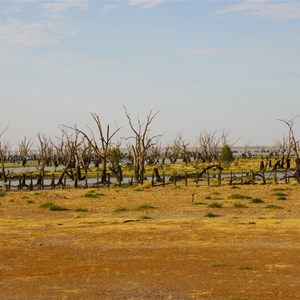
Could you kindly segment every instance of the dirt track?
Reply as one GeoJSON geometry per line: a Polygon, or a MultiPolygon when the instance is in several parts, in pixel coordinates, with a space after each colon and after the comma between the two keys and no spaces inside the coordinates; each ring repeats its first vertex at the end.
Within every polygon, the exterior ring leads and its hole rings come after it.
{"type": "Polygon", "coordinates": [[[277,200],[274,196],[274,186],[246,186],[239,190],[233,190],[229,187],[213,188],[161,188],[140,190],[122,189],[102,189],[89,192],[100,195],[96,198],[84,198],[85,190],[71,190],[9,193],[0,198],[0,223],[1,235],[0,268],[0,299],[272,299],[300,299],[300,200],[299,187],[291,186],[284,192],[288,194],[287,200],[277,200]],[[229,200],[228,196],[236,192],[265,200],[260,204],[250,203],[250,200],[229,200]],[[51,211],[39,206],[46,202],[51,202],[66,207],[68,211],[51,211]],[[223,204],[221,208],[208,208],[209,203],[216,202],[223,204]],[[279,205],[284,209],[266,209],[267,204],[279,205]],[[209,211],[221,216],[216,218],[203,217],[209,211]],[[191,194],[195,192],[195,202],[205,203],[196,205],[191,202],[191,194]],[[79,208],[86,208],[88,212],[75,212],[79,208]],[[245,207],[235,207],[236,202],[242,203],[245,207]],[[141,208],[146,203],[155,208],[141,208]],[[121,211],[120,206],[129,209],[121,211]]]}

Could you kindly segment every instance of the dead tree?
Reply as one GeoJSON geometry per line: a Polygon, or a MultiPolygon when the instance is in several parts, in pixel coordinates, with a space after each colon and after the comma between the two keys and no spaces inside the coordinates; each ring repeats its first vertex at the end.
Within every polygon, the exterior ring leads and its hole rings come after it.
{"type": "Polygon", "coordinates": [[[202,162],[207,162],[211,163],[212,162],[218,158],[218,150],[220,141],[221,140],[216,137],[216,133],[209,133],[205,131],[203,131],[197,138],[197,143],[196,150],[198,153],[199,157],[202,162]]]}
{"type": "Polygon", "coordinates": [[[7,180],[8,173],[7,175],[6,173],[5,166],[5,162],[8,156],[9,149],[9,145],[7,142],[3,142],[2,139],[3,134],[5,133],[9,126],[9,123],[4,130],[0,132],[0,161],[1,167],[0,178],[3,178],[4,184],[7,180]]]}
{"type": "Polygon", "coordinates": [[[110,126],[108,125],[107,124],[106,131],[103,130],[102,123],[98,115],[94,113],[90,113],[97,127],[99,138],[99,143],[97,142],[93,132],[91,129],[92,137],[89,137],[84,131],[80,130],[77,128],[75,128],[76,131],[84,136],[94,151],[95,155],[100,159],[101,163],[101,183],[106,183],[108,182],[107,177],[107,167],[108,161],[109,149],[111,146],[113,137],[117,134],[116,133],[122,128],[118,127],[111,134],[110,130],[110,126]]]}
{"type": "Polygon", "coordinates": [[[300,116],[296,116],[292,118],[287,120],[283,119],[277,119],[287,125],[288,129],[287,148],[286,154],[285,156],[285,160],[287,163],[290,159],[291,152],[293,152],[293,153],[295,157],[296,166],[295,171],[293,177],[295,177],[296,178],[298,183],[300,183],[300,165],[299,146],[299,140],[297,140],[295,136],[294,129],[295,119],[300,116]]]}
{"type": "Polygon", "coordinates": [[[25,136],[24,138],[19,145],[19,154],[22,164],[22,166],[24,166],[26,165],[29,153],[30,150],[32,146],[32,144],[31,140],[27,140],[27,139],[25,136]]]}
{"type": "Polygon", "coordinates": [[[63,168],[57,183],[55,185],[61,185],[64,183],[64,179],[67,175],[71,180],[74,180],[76,175],[76,167],[77,163],[76,158],[76,153],[81,143],[78,137],[78,132],[74,131],[74,134],[67,131],[66,127],[61,128],[62,133],[61,137],[56,145],[54,145],[57,158],[60,162],[63,168]]]}
{"type": "Polygon", "coordinates": [[[130,128],[133,132],[133,136],[126,138],[129,139],[133,139],[134,143],[131,147],[133,157],[134,173],[135,180],[138,182],[143,183],[144,176],[145,170],[145,163],[147,158],[148,152],[150,148],[157,144],[157,138],[162,136],[161,135],[151,136],[150,133],[150,126],[156,116],[160,112],[153,113],[152,110],[147,114],[145,122],[142,122],[138,116],[137,120],[137,124],[134,126],[132,119],[125,106],[124,107],[125,112],[130,128]]]}

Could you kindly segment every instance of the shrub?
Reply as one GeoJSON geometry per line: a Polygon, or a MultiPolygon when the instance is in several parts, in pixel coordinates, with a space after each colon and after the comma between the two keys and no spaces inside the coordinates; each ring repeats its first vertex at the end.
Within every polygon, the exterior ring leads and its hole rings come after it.
{"type": "Polygon", "coordinates": [[[271,204],[264,207],[267,209],[283,209],[283,207],[271,204]]]}
{"type": "Polygon", "coordinates": [[[206,203],[202,202],[193,202],[192,205],[206,205],[206,203]]]}
{"type": "Polygon", "coordinates": [[[32,200],[28,200],[27,203],[30,204],[36,203],[32,200]]]}
{"type": "Polygon", "coordinates": [[[45,203],[39,206],[42,208],[46,208],[52,211],[65,211],[69,209],[63,207],[50,202],[46,202],[48,203],[45,203]]]}
{"type": "Polygon", "coordinates": [[[252,197],[240,194],[231,194],[233,195],[229,196],[229,199],[252,199],[252,197]]]}
{"type": "Polygon", "coordinates": [[[278,193],[274,193],[273,196],[282,197],[287,197],[288,195],[284,193],[280,192],[276,192],[278,193]]]}
{"type": "Polygon", "coordinates": [[[0,197],[4,197],[6,194],[6,192],[4,191],[0,191],[0,197]]]}
{"type": "Polygon", "coordinates": [[[220,216],[211,212],[209,212],[205,214],[204,217],[211,218],[218,217],[220,216]]]}
{"type": "Polygon", "coordinates": [[[210,204],[209,203],[208,207],[213,208],[221,208],[222,206],[223,205],[217,202],[214,202],[210,204]]]}
{"type": "Polygon", "coordinates": [[[233,153],[230,146],[229,145],[225,143],[222,148],[220,153],[219,156],[220,161],[223,162],[228,163],[233,161],[234,159],[233,153]]]}
{"type": "Polygon", "coordinates": [[[287,200],[287,197],[278,197],[277,200],[287,200]]]}
{"type": "Polygon", "coordinates": [[[94,193],[88,192],[84,194],[84,197],[89,198],[99,198],[97,197],[104,194],[94,193]]]}
{"type": "Polygon", "coordinates": [[[53,205],[55,205],[51,202],[47,202],[42,204],[41,203],[40,208],[48,208],[53,205]]]}
{"type": "Polygon", "coordinates": [[[259,198],[255,198],[251,200],[251,203],[263,203],[265,202],[261,199],[259,198]]]}
{"type": "Polygon", "coordinates": [[[54,204],[48,208],[49,210],[54,211],[67,211],[68,209],[64,207],[57,205],[54,204]]]}

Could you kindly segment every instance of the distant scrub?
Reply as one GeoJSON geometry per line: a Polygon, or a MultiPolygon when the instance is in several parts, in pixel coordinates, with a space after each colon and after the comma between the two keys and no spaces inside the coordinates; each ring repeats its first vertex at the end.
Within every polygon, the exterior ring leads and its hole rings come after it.
{"type": "Polygon", "coordinates": [[[233,195],[229,196],[229,199],[252,199],[252,197],[240,194],[231,194],[233,195]]]}

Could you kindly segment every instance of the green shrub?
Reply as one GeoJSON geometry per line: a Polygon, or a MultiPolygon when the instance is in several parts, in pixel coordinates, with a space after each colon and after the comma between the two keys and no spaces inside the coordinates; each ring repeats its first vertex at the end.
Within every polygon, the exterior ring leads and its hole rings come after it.
{"type": "Polygon", "coordinates": [[[192,205],[206,205],[206,203],[202,202],[192,202],[192,205]]]}
{"type": "Polygon", "coordinates": [[[4,197],[6,194],[6,192],[4,191],[0,191],[0,197],[4,197]]]}
{"type": "Polygon", "coordinates": [[[240,194],[231,194],[233,195],[229,196],[229,199],[252,199],[252,197],[240,194]]]}
{"type": "Polygon", "coordinates": [[[267,209],[283,209],[283,207],[271,204],[264,207],[267,209]]]}
{"type": "Polygon", "coordinates": [[[259,198],[255,198],[251,200],[251,203],[263,203],[265,202],[261,199],[259,198]]]}
{"type": "Polygon", "coordinates": [[[32,200],[28,200],[27,203],[30,204],[36,203],[32,200]]]}
{"type": "Polygon", "coordinates": [[[281,197],[285,197],[289,196],[285,193],[279,192],[275,193],[274,192],[273,196],[281,197]]]}
{"type": "Polygon", "coordinates": [[[209,212],[205,214],[204,217],[211,218],[218,217],[220,216],[211,212],[209,212]]]}
{"type": "Polygon", "coordinates": [[[39,206],[42,208],[45,208],[50,210],[53,211],[65,211],[69,209],[63,207],[50,202],[46,202],[48,203],[45,203],[39,206]]]}
{"type": "Polygon", "coordinates": [[[43,208],[47,208],[47,210],[50,206],[55,205],[51,202],[47,202],[42,204],[38,207],[43,208]]]}
{"type": "Polygon", "coordinates": [[[98,198],[99,194],[88,192],[84,194],[84,197],[89,198],[98,198]]]}

